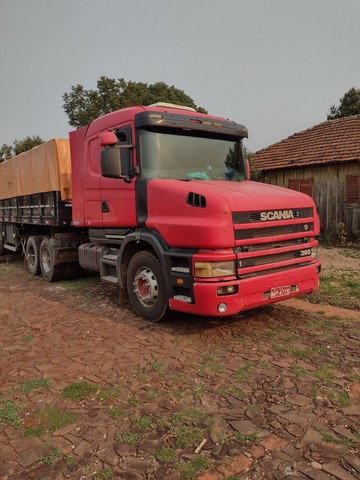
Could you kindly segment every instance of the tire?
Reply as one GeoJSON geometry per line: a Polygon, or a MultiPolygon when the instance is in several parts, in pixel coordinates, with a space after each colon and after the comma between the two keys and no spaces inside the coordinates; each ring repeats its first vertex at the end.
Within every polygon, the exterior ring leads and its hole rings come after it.
{"type": "Polygon", "coordinates": [[[45,280],[49,282],[53,282],[58,281],[64,279],[66,270],[66,265],[65,263],[57,265],[54,265],[53,258],[53,253],[51,243],[49,237],[44,237],[41,243],[40,248],[40,265],[42,276],[45,280]]]}
{"type": "Polygon", "coordinates": [[[3,235],[2,237],[1,227],[0,229],[0,256],[4,255],[5,251],[4,244],[3,235]]]}
{"type": "Polygon", "coordinates": [[[127,288],[131,304],[138,315],[149,321],[156,322],[163,320],[169,315],[168,298],[166,283],[160,264],[156,257],[152,253],[146,252],[139,252],[134,255],[129,263],[127,274],[127,288]]]}
{"type": "Polygon", "coordinates": [[[28,271],[33,275],[40,275],[41,271],[40,266],[40,245],[42,240],[42,236],[30,236],[27,240],[25,251],[25,259],[28,271]]]}

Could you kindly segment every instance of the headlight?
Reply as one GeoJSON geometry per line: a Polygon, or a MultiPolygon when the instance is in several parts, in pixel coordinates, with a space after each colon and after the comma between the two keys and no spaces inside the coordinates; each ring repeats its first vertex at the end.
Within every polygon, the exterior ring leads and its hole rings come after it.
{"type": "Polygon", "coordinates": [[[235,261],[225,261],[223,262],[195,262],[195,276],[205,278],[219,277],[230,276],[235,275],[235,261]]]}

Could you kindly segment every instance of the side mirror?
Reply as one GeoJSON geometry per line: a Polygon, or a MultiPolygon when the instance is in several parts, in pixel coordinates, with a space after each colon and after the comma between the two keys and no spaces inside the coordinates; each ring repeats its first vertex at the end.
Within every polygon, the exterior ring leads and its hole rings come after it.
{"type": "MultiPolygon", "coordinates": [[[[121,155],[120,150],[118,146],[113,144],[109,144],[112,146],[107,146],[101,150],[101,157],[100,159],[102,176],[112,178],[121,178],[121,155]]],[[[101,144],[101,137],[100,142],[101,144]]]]}
{"type": "Polygon", "coordinates": [[[100,146],[103,147],[117,144],[118,140],[118,139],[114,132],[112,131],[108,131],[110,132],[105,132],[101,133],[99,138],[100,142],[100,146]]]}

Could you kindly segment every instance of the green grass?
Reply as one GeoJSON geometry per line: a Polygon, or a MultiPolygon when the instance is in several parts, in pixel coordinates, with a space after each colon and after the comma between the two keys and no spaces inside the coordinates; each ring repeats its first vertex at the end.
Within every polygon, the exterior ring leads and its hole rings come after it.
{"type": "Polygon", "coordinates": [[[106,415],[107,414],[116,421],[121,420],[127,416],[127,411],[116,406],[112,406],[105,410],[106,415]]]}
{"type": "Polygon", "coordinates": [[[11,400],[5,401],[0,401],[0,424],[3,423],[14,426],[18,428],[20,427],[22,423],[21,419],[19,415],[23,408],[23,407],[11,400]]]}
{"type": "Polygon", "coordinates": [[[190,479],[196,478],[199,474],[208,468],[209,464],[209,460],[204,456],[198,455],[186,463],[178,464],[179,473],[181,478],[185,478],[190,479]]]}
{"type": "Polygon", "coordinates": [[[244,443],[257,442],[258,440],[258,433],[259,432],[255,431],[248,434],[243,434],[240,432],[235,432],[234,436],[239,442],[244,443]]]}
{"type": "Polygon", "coordinates": [[[176,462],[177,458],[177,452],[175,449],[171,448],[160,448],[159,450],[155,451],[154,455],[157,460],[162,463],[169,464],[173,464],[176,462]]]}
{"type": "Polygon", "coordinates": [[[132,420],[132,424],[133,426],[142,430],[145,431],[149,430],[151,428],[152,424],[151,418],[148,416],[140,416],[142,417],[137,417],[132,420]]]}
{"type": "Polygon", "coordinates": [[[63,398],[67,398],[76,401],[81,401],[87,398],[92,396],[99,390],[99,386],[96,384],[90,383],[86,381],[82,381],[80,382],[76,382],[69,385],[62,390],[61,395],[63,398]]]}
{"type": "Polygon", "coordinates": [[[20,340],[24,343],[30,343],[32,341],[33,337],[32,335],[27,335],[25,336],[20,340]]]}
{"type": "Polygon", "coordinates": [[[47,379],[33,379],[35,380],[31,380],[23,381],[17,388],[17,390],[22,391],[28,393],[34,390],[44,389],[45,388],[49,388],[49,380],[47,379]]]}
{"type": "Polygon", "coordinates": [[[104,468],[92,476],[92,479],[95,480],[104,480],[109,479],[113,477],[113,471],[109,468],[104,468]]]}
{"type": "Polygon", "coordinates": [[[246,362],[243,366],[239,368],[234,372],[233,377],[236,380],[242,382],[249,379],[251,376],[249,372],[249,371],[252,366],[252,364],[248,362],[246,362]]]}
{"type": "Polygon", "coordinates": [[[306,296],[307,300],[316,304],[322,303],[344,308],[360,310],[360,281],[358,271],[351,269],[346,270],[340,270],[338,271],[332,270],[322,273],[319,290],[312,294],[306,296]]]}
{"type": "Polygon", "coordinates": [[[138,444],[138,442],[142,439],[142,435],[138,433],[137,433],[126,432],[122,434],[117,436],[115,440],[116,442],[117,443],[124,442],[134,446],[138,444]]]}
{"type": "Polygon", "coordinates": [[[314,376],[320,380],[328,385],[332,385],[333,384],[332,380],[334,379],[335,374],[332,368],[332,366],[326,365],[319,367],[314,374],[314,376]]]}
{"type": "Polygon", "coordinates": [[[53,432],[61,429],[75,422],[77,416],[72,412],[67,412],[59,409],[53,406],[49,405],[40,410],[36,412],[32,418],[33,425],[25,430],[24,433],[25,437],[36,436],[41,436],[47,432],[53,432]]]}
{"type": "Polygon", "coordinates": [[[52,453],[47,456],[43,458],[42,457],[41,463],[49,465],[53,463],[60,457],[61,457],[61,452],[59,448],[57,448],[53,450],[52,453]]]}
{"type": "Polygon", "coordinates": [[[116,387],[111,387],[109,388],[101,389],[98,395],[98,399],[102,402],[109,402],[113,401],[119,396],[120,392],[120,388],[116,387]]]}

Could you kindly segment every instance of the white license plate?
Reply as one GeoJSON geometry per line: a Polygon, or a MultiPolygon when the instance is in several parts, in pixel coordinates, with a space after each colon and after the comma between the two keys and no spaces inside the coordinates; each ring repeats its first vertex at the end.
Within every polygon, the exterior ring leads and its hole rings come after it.
{"type": "Polygon", "coordinates": [[[276,298],[283,297],[289,295],[291,290],[291,286],[282,286],[280,287],[273,287],[270,291],[270,298],[276,298]]]}

